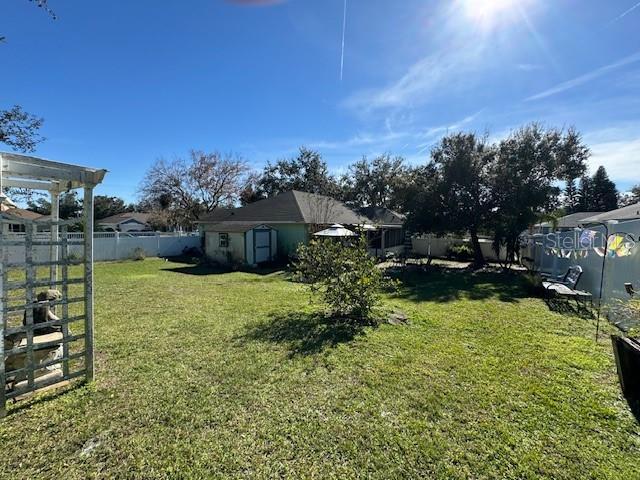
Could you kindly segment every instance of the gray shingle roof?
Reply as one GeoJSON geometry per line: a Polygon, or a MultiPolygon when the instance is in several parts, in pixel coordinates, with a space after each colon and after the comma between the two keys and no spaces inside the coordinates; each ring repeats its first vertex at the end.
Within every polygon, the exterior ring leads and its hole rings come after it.
{"type": "Polygon", "coordinates": [[[403,225],[406,217],[404,215],[384,207],[363,207],[357,210],[359,214],[365,216],[370,219],[372,223],[379,225],[403,225]]]}
{"type": "Polygon", "coordinates": [[[263,225],[263,223],[249,222],[223,221],[214,224],[206,229],[209,232],[240,233],[246,232],[258,226],[263,225]]]}
{"type": "MultiPolygon", "coordinates": [[[[557,228],[574,228],[580,226],[583,222],[584,219],[598,214],[598,212],[577,212],[572,214],[561,217],[557,221],[557,228]]],[[[542,227],[551,227],[553,224],[547,221],[536,225],[542,227]]]]}
{"type": "Polygon", "coordinates": [[[41,214],[32,211],[19,208],[9,208],[9,209],[2,211],[2,215],[6,218],[10,218],[24,220],[37,220],[43,217],[41,214]]]}
{"type": "Polygon", "coordinates": [[[124,222],[128,220],[134,220],[140,223],[145,224],[150,220],[151,214],[147,213],[137,212],[126,212],[119,214],[113,215],[102,219],[96,220],[96,224],[118,224],[124,222]]]}
{"type": "Polygon", "coordinates": [[[631,205],[607,212],[600,213],[586,218],[580,223],[584,224],[602,222],[612,220],[623,220],[640,219],[640,203],[636,203],[631,205]]]}
{"type": "Polygon", "coordinates": [[[351,225],[370,223],[369,219],[348,208],[344,203],[326,196],[311,193],[296,191],[290,191],[226,212],[215,212],[202,218],[199,223],[216,223],[222,221],[230,222],[261,223],[291,223],[314,224],[330,224],[337,223],[351,225]]]}

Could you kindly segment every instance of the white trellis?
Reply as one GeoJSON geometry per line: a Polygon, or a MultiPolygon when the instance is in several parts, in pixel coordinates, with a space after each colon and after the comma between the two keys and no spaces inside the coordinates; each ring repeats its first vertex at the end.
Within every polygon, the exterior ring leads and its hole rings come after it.
{"type": "Polygon", "coordinates": [[[21,398],[36,391],[83,377],[89,382],[94,379],[93,308],[93,235],[86,235],[80,240],[75,240],[66,233],[69,222],[59,220],[59,198],[61,193],[80,188],[84,190],[83,204],[85,232],[93,232],[93,188],[103,181],[106,170],[83,167],[17,154],[0,152],[0,205],[12,204],[4,195],[4,187],[49,191],[51,202],[51,218],[47,222],[0,218],[0,315],[0,417],[6,415],[6,400],[21,398]],[[83,254],[78,257],[69,255],[69,246],[79,241],[84,245],[83,254]],[[59,289],[61,295],[53,299],[47,291],[44,298],[38,298],[38,288],[59,289]],[[24,250],[24,256],[17,261],[9,261],[8,248],[24,250]],[[24,225],[24,236],[9,235],[9,224],[24,225]],[[49,257],[34,256],[35,247],[48,247],[49,257]],[[45,241],[37,231],[38,227],[48,229],[50,234],[45,241]],[[83,288],[82,294],[76,296],[69,290],[75,285],[83,288]],[[83,325],[82,332],[73,334],[71,325],[83,325]],[[53,315],[43,317],[42,313],[50,311],[53,315]],[[80,311],[70,311],[77,306],[80,311]],[[44,270],[45,278],[39,277],[44,270]]]}

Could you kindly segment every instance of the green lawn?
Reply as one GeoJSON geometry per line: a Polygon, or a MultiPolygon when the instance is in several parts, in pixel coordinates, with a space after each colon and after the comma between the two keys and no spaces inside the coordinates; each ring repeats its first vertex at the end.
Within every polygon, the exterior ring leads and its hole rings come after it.
{"type": "Polygon", "coordinates": [[[0,478],[50,478],[125,477],[148,478],[186,477],[395,478],[640,478],[640,428],[620,394],[609,341],[604,337],[596,345],[592,321],[551,313],[541,300],[528,297],[515,276],[436,271],[414,278],[401,292],[386,299],[386,305],[404,310],[412,320],[409,326],[385,325],[358,330],[323,323],[302,286],[289,282],[283,274],[207,274],[198,268],[153,259],[140,262],[108,263],[96,265],[96,382],[14,405],[0,425],[0,478]]]}

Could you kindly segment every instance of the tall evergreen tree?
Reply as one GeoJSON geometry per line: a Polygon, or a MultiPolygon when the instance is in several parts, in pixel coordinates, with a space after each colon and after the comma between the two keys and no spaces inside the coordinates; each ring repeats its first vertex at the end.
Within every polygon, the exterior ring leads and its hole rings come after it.
{"type": "Polygon", "coordinates": [[[604,166],[600,166],[594,175],[591,180],[592,189],[591,202],[591,211],[601,211],[603,212],[618,209],[618,192],[616,188],[615,183],[610,180],[604,166]]]}
{"type": "Polygon", "coordinates": [[[566,213],[569,214],[575,213],[580,210],[580,201],[579,192],[574,179],[567,180],[565,191],[564,208],[566,213]]]}
{"type": "Polygon", "coordinates": [[[592,202],[591,198],[592,194],[591,195],[592,185],[591,178],[587,176],[583,176],[580,180],[578,190],[578,207],[579,211],[585,211],[583,212],[593,211],[591,207],[592,202]]]}

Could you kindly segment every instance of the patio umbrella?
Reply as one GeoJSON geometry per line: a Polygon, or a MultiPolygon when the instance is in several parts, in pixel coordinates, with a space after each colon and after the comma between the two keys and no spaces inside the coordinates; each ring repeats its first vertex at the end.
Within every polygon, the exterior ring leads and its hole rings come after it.
{"type": "Polygon", "coordinates": [[[314,234],[314,236],[329,237],[351,237],[357,235],[352,231],[339,224],[335,224],[324,230],[318,232],[314,234]]]}

